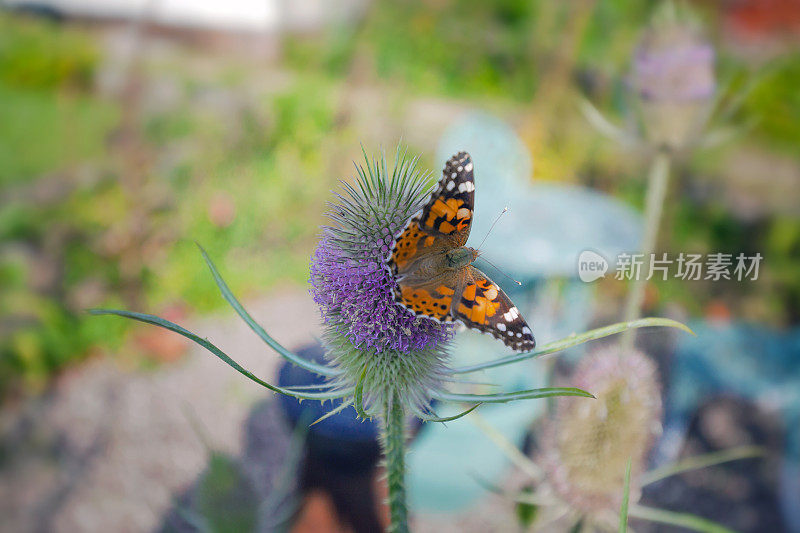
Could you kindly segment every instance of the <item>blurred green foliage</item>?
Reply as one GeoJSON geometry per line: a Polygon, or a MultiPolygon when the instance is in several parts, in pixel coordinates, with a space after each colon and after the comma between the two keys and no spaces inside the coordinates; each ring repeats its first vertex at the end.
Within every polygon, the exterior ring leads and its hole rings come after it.
{"type": "Polygon", "coordinates": [[[796,52],[780,61],[758,85],[749,96],[741,113],[743,119],[752,117],[756,122],[755,129],[762,141],[796,155],[800,144],[800,83],[800,53],[796,52]]]}
{"type": "Polygon", "coordinates": [[[231,533],[256,531],[259,504],[258,497],[244,470],[244,466],[236,459],[218,452],[212,452],[208,466],[197,486],[194,501],[197,517],[195,522],[204,524],[202,530],[220,533],[231,533]]]}
{"type": "Polygon", "coordinates": [[[503,0],[499,2],[485,2],[478,0],[464,0],[457,2],[426,2],[422,0],[413,0],[406,2],[381,2],[366,27],[365,37],[373,49],[376,73],[382,77],[401,80],[411,89],[477,96],[499,95],[523,100],[533,96],[537,85],[536,39],[535,24],[537,8],[547,10],[546,3],[527,2],[516,0],[503,0]]]}
{"type": "Polygon", "coordinates": [[[47,90],[30,90],[6,85],[0,81],[0,186],[26,181],[45,173],[63,169],[101,155],[106,137],[117,120],[118,115],[116,106],[112,103],[83,95],[65,94],[47,90]]]}
{"type": "Polygon", "coordinates": [[[36,176],[96,157],[102,152],[104,138],[116,120],[116,110],[112,104],[88,95],[101,57],[94,39],[77,29],[69,29],[51,22],[0,13],[0,185],[27,180],[36,176]]]}
{"type": "Polygon", "coordinates": [[[78,90],[85,90],[92,85],[99,58],[99,54],[95,41],[79,30],[66,28],[55,23],[18,16],[10,16],[0,13],[0,82],[9,86],[31,89],[52,89],[69,87],[78,90]]]}

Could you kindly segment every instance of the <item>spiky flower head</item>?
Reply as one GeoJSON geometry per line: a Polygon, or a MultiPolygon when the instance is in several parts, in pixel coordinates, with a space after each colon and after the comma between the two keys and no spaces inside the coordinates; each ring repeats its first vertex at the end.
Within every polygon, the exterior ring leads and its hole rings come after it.
{"type": "Polygon", "coordinates": [[[608,511],[616,512],[620,505],[627,461],[631,459],[632,465],[630,500],[635,503],[640,495],[640,487],[636,484],[637,474],[642,472],[647,454],[654,439],[661,431],[661,411],[660,388],[655,364],[643,353],[614,346],[600,349],[583,359],[569,381],[579,387],[590,387],[597,399],[582,402],[567,398],[559,400],[556,415],[545,430],[542,443],[542,463],[547,471],[547,478],[553,489],[570,507],[586,515],[598,515],[608,511]]]}
{"type": "Polygon", "coordinates": [[[393,170],[388,170],[385,155],[371,160],[365,155],[365,166],[356,165],[355,184],[342,183],[342,191],[336,194],[327,214],[332,223],[325,227],[311,261],[311,292],[320,309],[325,327],[324,339],[330,363],[343,372],[334,379],[340,388],[351,388],[362,381],[365,407],[382,406],[388,390],[413,412],[426,412],[429,401],[429,390],[437,388],[445,369],[445,345],[452,336],[452,326],[414,315],[395,303],[392,292],[396,282],[386,260],[396,235],[403,229],[409,218],[423,206],[431,184],[430,174],[416,170],[416,159],[408,159],[398,151],[393,170]]]}
{"type": "Polygon", "coordinates": [[[716,80],[714,70],[715,52],[710,43],[704,38],[699,24],[688,9],[676,7],[672,2],[665,2],[656,12],[634,55],[630,83],[640,100],[647,134],[651,142],[660,147],[679,149],[686,145],[702,129],[707,110],[716,89],[716,80]]]}

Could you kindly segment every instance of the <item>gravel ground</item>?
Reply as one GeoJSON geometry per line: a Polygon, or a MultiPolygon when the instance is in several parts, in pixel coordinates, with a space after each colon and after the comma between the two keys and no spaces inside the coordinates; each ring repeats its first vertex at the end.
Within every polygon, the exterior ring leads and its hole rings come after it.
{"type": "MultiPolygon", "coordinates": [[[[237,455],[241,452],[242,425],[254,403],[268,395],[261,389],[194,344],[180,361],[148,371],[126,369],[112,358],[98,358],[63,375],[48,394],[20,405],[8,406],[0,414],[0,430],[3,436],[0,456],[0,531],[124,532],[150,531],[157,527],[176,496],[196,479],[208,462],[208,451],[191,418],[195,418],[215,450],[237,455]]],[[[204,335],[258,376],[273,377],[278,357],[230,311],[215,316],[189,321],[188,327],[204,335]]],[[[317,308],[306,294],[299,290],[251,303],[250,312],[281,342],[290,348],[311,340],[318,331],[316,326],[317,308]]],[[[105,316],[96,320],[122,320],[105,316]]]]}

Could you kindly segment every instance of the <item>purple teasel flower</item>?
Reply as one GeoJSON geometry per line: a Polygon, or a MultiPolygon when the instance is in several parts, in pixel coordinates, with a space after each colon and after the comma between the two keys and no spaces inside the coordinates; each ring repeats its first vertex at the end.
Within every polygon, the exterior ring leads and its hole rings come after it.
{"type": "Polygon", "coordinates": [[[633,61],[631,83],[642,100],[665,102],[684,102],[709,99],[714,95],[716,87],[714,72],[715,51],[711,45],[697,37],[695,33],[686,28],[678,27],[662,29],[663,34],[649,34],[636,51],[633,61]]]}
{"type": "Polygon", "coordinates": [[[367,411],[384,403],[387,390],[403,396],[402,403],[419,415],[429,412],[431,390],[438,390],[447,379],[447,346],[454,333],[454,326],[411,314],[394,302],[393,291],[396,281],[385,260],[397,233],[403,229],[408,219],[424,205],[429,192],[430,173],[417,171],[415,159],[407,159],[398,154],[393,171],[389,173],[384,158],[366,162],[366,168],[356,165],[358,176],[354,185],[342,183],[343,190],[329,206],[328,217],[332,224],[324,227],[319,243],[311,259],[310,274],[311,293],[320,310],[325,327],[324,340],[331,365],[342,372],[332,380],[335,389],[353,389],[359,379],[363,384],[363,401],[367,411]]]}
{"type": "Polygon", "coordinates": [[[633,56],[629,84],[640,101],[647,137],[656,147],[679,150],[690,145],[701,133],[706,124],[717,88],[714,48],[705,38],[689,12],[679,10],[670,4],[666,4],[654,15],[652,24],[645,33],[633,56]]]}
{"type": "MultiPolygon", "coordinates": [[[[453,329],[452,324],[441,324],[435,321],[418,318],[398,306],[393,299],[392,290],[395,282],[391,274],[381,263],[381,256],[387,248],[386,242],[392,239],[387,226],[377,230],[388,235],[383,239],[378,239],[353,255],[346,253],[331,235],[336,230],[327,230],[315,250],[311,264],[311,292],[315,301],[319,305],[324,322],[346,337],[354,347],[381,352],[392,350],[402,353],[434,348],[452,337],[453,329]]],[[[367,225],[362,230],[372,230],[367,225]]]]}

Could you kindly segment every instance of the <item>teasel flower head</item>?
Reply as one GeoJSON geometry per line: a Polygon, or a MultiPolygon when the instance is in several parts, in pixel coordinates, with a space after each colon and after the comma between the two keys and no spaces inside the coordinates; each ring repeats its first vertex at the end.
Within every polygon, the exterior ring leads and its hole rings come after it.
{"type": "Polygon", "coordinates": [[[410,314],[393,300],[394,275],[384,262],[396,235],[412,215],[421,208],[428,194],[431,176],[416,169],[416,159],[409,159],[398,152],[393,169],[387,167],[385,156],[372,160],[366,157],[365,166],[356,165],[357,175],[354,184],[341,183],[342,191],[336,194],[327,214],[331,224],[324,227],[319,243],[312,257],[310,271],[311,292],[320,309],[325,329],[324,337],[329,363],[340,372],[335,379],[336,388],[352,390],[360,380],[363,386],[363,401],[366,411],[380,412],[387,390],[404,396],[400,402],[418,412],[427,412],[431,389],[437,389],[445,372],[446,347],[453,334],[453,326],[410,314]]]}
{"type": "Polygon", "coordinates": [[[678,9],[672,2],[666,2],[656,11],[650,26],[644,34],[634,54],[630,78],[630,84],[640,103],[646,135],[649,141],[658,148],[678,150],[686,146],[699,136],[707,119],[717,87],[714,69],[715,55],[714,48],[703,36],[700,27],[686,9],[678,9]]]}
{"type": "Polygon", "coordinates": [[[541,462],[546,472],[546,477],[554,492],[572,508],[584,515],[592,516],[617,511],[620,506],[627,462],[631,460],[632,467],[630,501],[634,504],[640,496],[640,488],[636,483],[639,473],[643,472],[647,455],[654,440],[661,432],[661,411],[660,388],[655,365],[647,356],[636,350],[623,351],[617,346],[601,348],[584,358],[569,380],[579,387],[590,386],[598,400],[591,402],[577,402],[570,398],[560,399],[554,418],[545,429],[542,441],[541,462]]]}

